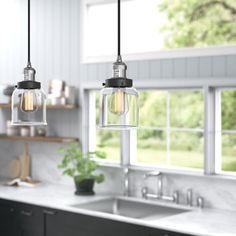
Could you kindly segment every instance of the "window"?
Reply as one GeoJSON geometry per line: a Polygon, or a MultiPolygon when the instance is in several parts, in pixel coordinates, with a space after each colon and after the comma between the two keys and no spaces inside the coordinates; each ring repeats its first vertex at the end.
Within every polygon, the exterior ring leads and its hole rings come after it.
{"type": "Polygon", "coordinates": [[[141,164],[152,164],[164,166],[171,166],[203,169],[203,162],[204,158],[203,151],[203,131],[204,109],[203,95],[202,91],[182,90],[165,91],[163,90],[156,90],[152,91],[145,91],[140,93],[140,128],[137,132],[137,157],[134,163],[141,164]]]}
{"type": "Polygon", "coordinates": [[[219,127],[221,132],[217,133],[217,135],[221,134],[220,135],[221,145],[221,154],[220,165],[221,171],[234,172],[236,171],[236,90],[229,89],[225,89],[220,91],[219,96],[221,97],[220,101],[221,109],[221,121],[219,125],[222,127],[219,127]]]}
{"type": "MultiPolygon", "coordinates": [[[[139,88],[140,94],[140,128],[135,132],[129,132],[124,136],[118,131],[104,130],[94,129],[94,132],[90,134],[89,140],[93,143],[97,150],[105,150],[108,154],[108,159],[104,161],[117,162],[122,158],[133,166],[144,168],[148,167],[151,169],[159,167],[167,171],[192,171],[203,172],[208,174],[235,175],[236,171],[236,91],[233,81],[225,82],[228,87],[222,88],[222,81],[206,84],[201,90],[201,80],[199,84],[191,88],[190,84],[186,84],[186,87],[178,87],[178,82],[175,82],[172,88],[166,87],[151,89],[143,89],[139,88]],[[92,137],[96,136],[96,140],[92,137]]],[[[94,124],[96,123],[95,116],[98,124],[99,107],[98,105],[99,93],[95,91],[89,91],[93,102],[89,104],[94,108],[96,115],[92,115],[90,121],[94,120],[94,124]]],[[[148,84],[144,83],[147,88],[156,87],[152,83],[148,84]]]]}
{"type": "MultiPolygon", "coordinates": [[[[173,4],[173,0],[122,0],[122,26],[121,30],[122,44],[122,50],[123,54],[131,54],[153,52],[167,49],[180,48],[195,48],[212,46],[217,45],[234,45],[236,42],[236,34],[234,16],[233,12],[236,11],[236,2],[233,0],[225,0],[224,4],[213,0],[211,4],[207,4],[205,0],[196,0],[192,1],[176,0],[173,4]]],[[[116,51],[117,36],[116,1],[111,0],[107,1],[101,0],[84,0],[84,19],[83,30],[84,34],[83,47],[84,60],[115,55],[116,51]]]]}

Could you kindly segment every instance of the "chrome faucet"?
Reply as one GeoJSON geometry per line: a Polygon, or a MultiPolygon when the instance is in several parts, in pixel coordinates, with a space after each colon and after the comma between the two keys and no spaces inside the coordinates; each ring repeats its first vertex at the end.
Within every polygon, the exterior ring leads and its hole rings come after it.
{"type": "MultiPolygon", "coordinates": [[[[151,171],[153,172],[149,172],[144,175],[144,178],[147,179],[150,177],[157,177],[157,193],[156,197],[158,198],[162,198],[161,197],[163,194],[163,182],[161,172],[157,171],[151,171]]],[[[148,196],[148,193],[147,194],[148,196]]]]}
{"type": "Polygon", "coordinates": [[[172,196],[168,196],[163,194],[163,183],[162,176],[161,172],[157,171],[153,171],[155,172],[150,172],[144,175],[145,180],[146,179],[150,177],[157,177],[157,192],[156,194],[152,194],[148,192],[148,188],[147,187],[143,187],[141,191],[142,195],[143,198],[148,199],[148,198],[155,199],[159,199],[164,200],[171,201],[177,204],[179,203],[179,192],[177,191],[174,192],[172,196]]]}

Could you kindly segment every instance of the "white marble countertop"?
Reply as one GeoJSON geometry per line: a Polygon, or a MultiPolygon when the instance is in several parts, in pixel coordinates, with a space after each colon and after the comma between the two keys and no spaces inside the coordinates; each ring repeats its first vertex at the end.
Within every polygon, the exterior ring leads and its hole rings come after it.
{"type": "Polygon", "coordinates": [[[100,217],[114,220],[156,228],[200,236],[236,236],[236,211],[229,211],[209,209],[205,209],[201,210],[197,209],[183,213],[154,220],[149,220],[135,219],[122,216],[99,212],[92,211],[73,207],[73,205],[84,203],[109,197],[111,195],[99,195],[82,197],[84,196],[77,196],[73,194],[73,188],[68,186],[42,183],[33,188],[21,187],[8,187],[0,184],[0,198],[10,200],[26,203],[63,210],[71,212],[78,213],[100,217]]]}

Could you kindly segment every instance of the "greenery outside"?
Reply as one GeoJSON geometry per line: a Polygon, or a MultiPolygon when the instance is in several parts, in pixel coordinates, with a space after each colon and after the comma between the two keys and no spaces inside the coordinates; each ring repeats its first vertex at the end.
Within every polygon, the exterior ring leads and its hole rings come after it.
{"type": "Polygon", "coordinates": [[[221,93],[221,102],[222,124],[222,162],[221,167],[223,171],[236,171],[236,92],[235,90],[223,90],[221,93]],[[235,133],[227,133],[224,131],[230,131],[235,133]]]}
{"type": "Polygon", "coordinates": [[[137,132],[137,162],[140,163],[182,167],[197,168],[203,168],[203,114],[204,116],[203,107],[203,96],[201,91],[188,91],[146,91],[140,93],[140,123],[141,127],[137,132]],[[187,128],[190,132],[184,130],[187,128]],[[200,129],[196,131],[195,129],[200,129]]]}
{"type": "MultiPolygon", "coordinates": [[[[142,164],[154,164],[164,166],[172,166],[192,168],[202,169],[204,157],[204,144],[203,133],[199,131],[187,132],[181,130],[181,128],[199,129],[203,129],[203,120],[204,114],[203,95],[201,91],[169,91],[170,127],[169,136],[170,140],[169,153],[167,150],[167,131],[166,124],[168,93],[167,91],[145,91],[140,93],[140,117],[141,127],[137,132],[137,155],[136,162],[142,164]],[[170,130],[178,127],[180,130],[170,130]]],[[[221,92],[222,110],[222,127],[223,131],[222,140],[222,171],[236,171],[236,134],[224,134],[224,130],[236,130],[236,91],[230,90],[225,90],[221,92]]],[[[119,161],[120,157],[120,135],[119,131],[103,130],[97,130],[97,150],[107,151],[107,156],[109,160],[114,160],[119,161]]],[[[98,113],[98,105],[97,107],[97,115],[98,113]]]]}
{"type": "MultiPolygon", "coordinates": [[[[167,103],[169,98],[169,111],[172,115],[170,119],[171,127],[186,128],[193,129],[198,128],[202,128],[203,124],[203,97],[201,91],[175,91],[171,92],[163,91],[145,91],[140,93],[140,121],[141,127],[137,132],[137,163],[164,165],[172,165],[182,167],[199,168],[203,168],[203,137],[202,132],[180,132],[167,130],[167,103]],[[170,140],[170,148],[167,147],[167,132],[170,140]]],[[[120,133],[117,131],[105,130],[97,130],[97,146],[98,150],[105,150],[109,160],[119,160],[120,156],[120,133]]],[[[98,119],[98,105],[97,107],[97,121],[98,119]]],[[[97,94],[97,103],[99,98],[97,94]]]]}
{"type": "Polygon", "coordinates": [[[162,28],[162,33],[164,36],[164,43],[166,48],[171,48],[201,47],[217,45],[227,45],[236,43],[236,1],[234,0],[178,0],[162,0],[161,2],[157,1],[158,10],[166,16],[166,22],[162,28]]]}

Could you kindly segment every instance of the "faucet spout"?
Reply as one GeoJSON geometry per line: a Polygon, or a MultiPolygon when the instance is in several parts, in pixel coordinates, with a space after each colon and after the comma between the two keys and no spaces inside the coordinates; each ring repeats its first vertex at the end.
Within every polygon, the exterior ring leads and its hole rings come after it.
{"type": "Polygon", "coordinates": [[[164,200],[171,201],[177,204],[179,204],[179,192],[177,191],[174,192],[173,195],[168,196],[163,194],[163,182],[162,173],[158,171],[153,171],[155,172],[149,172],[144,175],[144,177],[145,179],[151,177],[156,177],[157,179],[157,192],[154,194],[149,192],[147,187],[143,187],[141,190],[142,197],[146,199],[150,198],[151,199],[164,200]]]}

